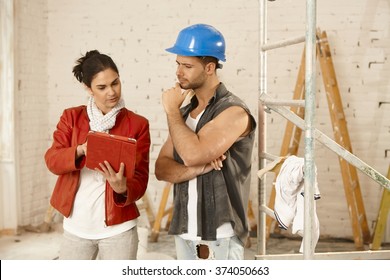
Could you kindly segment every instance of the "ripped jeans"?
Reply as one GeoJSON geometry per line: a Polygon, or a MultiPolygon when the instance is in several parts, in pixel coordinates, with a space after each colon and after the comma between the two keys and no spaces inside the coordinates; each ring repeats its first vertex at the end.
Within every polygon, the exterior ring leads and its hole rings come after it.
{"type": "Polygon", "coordinates": [[[225,238],[218,239],[215,241],[207,241],[201,240],[197,241],[187,240],[184,239],[179,236],[175,235],[175,239],[177,258],[179,260],[198,260],[202,259],[213,260],[244,260],[244,248],[236,236],[225,238]]]}

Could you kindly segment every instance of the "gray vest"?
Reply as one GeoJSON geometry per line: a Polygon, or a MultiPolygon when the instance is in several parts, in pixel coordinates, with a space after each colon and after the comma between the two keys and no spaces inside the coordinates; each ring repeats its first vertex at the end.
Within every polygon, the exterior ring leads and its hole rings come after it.
{"type": "MultiPolygon", "coordinates": [[[[216,93],[210,101],[196,127],[196,133],[207,123],[228,107],[233,106],[241,106],[249,115],[252,126],[249,134],[232,145],[226,153],[226,158],[223,163],[223,167],[221,171],[214,170],[206,174],[197,177],[198,205],[197,209],[198,219],[198,235],[204,240],[216,240],[216,229],[223,224],[227,222],[231,224],[237,237],[244,243],[248,233],[247,219],[246,215],[250,190],[251,168],[252,151],[255,137],[256,122],[244,102],[227,90],[225,86],[221,83],[217,89],[216,93]]],[[[174,185],[174,203],[172,220],[170,225],[169,234],[179,235],[177,234],[187,233],[188,221],[187,202],[188,204],[188,181],[174,185]]],[[[182,109],[183,118],[186,119],[189,114],[197,105],[197,100],[195,95],[190,104],[182,109]]],[[[174,157],[177,162],[183,163],[179,155],[174,150],[174,157]]]]}

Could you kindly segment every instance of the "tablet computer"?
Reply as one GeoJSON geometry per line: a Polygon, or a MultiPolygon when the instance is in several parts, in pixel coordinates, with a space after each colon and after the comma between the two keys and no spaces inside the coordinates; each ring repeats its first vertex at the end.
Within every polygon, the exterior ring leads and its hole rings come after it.
{"type": "Polygon", "coordinates": [[[90,131],[87,138],[87,144],[86,167],[93,169],[97,168],[101,170],[99,163],[104,163],[104,161],[108,161],[113,169],[118,173],[120,165],[122,161],[125,165],[124,176],[130,178],[134,176],[135,169],[137,141],[133,138],[104,133],[102,132],[90,131]]]}

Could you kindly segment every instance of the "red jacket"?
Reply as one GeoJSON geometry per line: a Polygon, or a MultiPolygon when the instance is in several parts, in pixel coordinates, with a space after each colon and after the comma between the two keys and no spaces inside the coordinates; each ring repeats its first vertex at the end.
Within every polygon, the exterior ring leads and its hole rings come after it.
{"type": "MultiPolygon", "coordinates": [[[[53,136],[53,144],[47,151],[45,155],[46,165],[51,172],[59,176],[52,194],[50,204],[67,218],[70,215],[73,207],[75,196],[77,192],[80,175],[80,170],[85,166],[85,155],[76,161],[76,149],[78,145],[85,143],[87,135],[89,131],[89,120],[85,105],[64,110],[53,136]]],[[[137,154],[135,174],[133,178],[127,179],[127,197],[120,194],[115,193],[106,181],[105,202],[105,207],[106,223],[108,226],[125,222],[136,218],[140,215],[135,202],[143,196],[147,187],[149,172],[149,156],[150,142],[149,123],[147,119],[124,108],[117,115],[115,126],[110,130],[110,134],[125,136],[137,139],[137,154]]]]}

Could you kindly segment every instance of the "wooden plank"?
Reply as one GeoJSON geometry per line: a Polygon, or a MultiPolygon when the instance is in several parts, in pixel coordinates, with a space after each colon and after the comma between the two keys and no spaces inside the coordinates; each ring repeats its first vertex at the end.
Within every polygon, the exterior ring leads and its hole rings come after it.
{"type": "MultiPolygon", "coordinates": [[[[386,260],[390,259],[390,250],[383,250],[379,251],[360,251],[340,252],[336,252],[314,253],[314,260],[386,260]]],[[[268,255],[255,255],[255,260],[303,260],[303,254],[270,254],[268,255]]]]}

